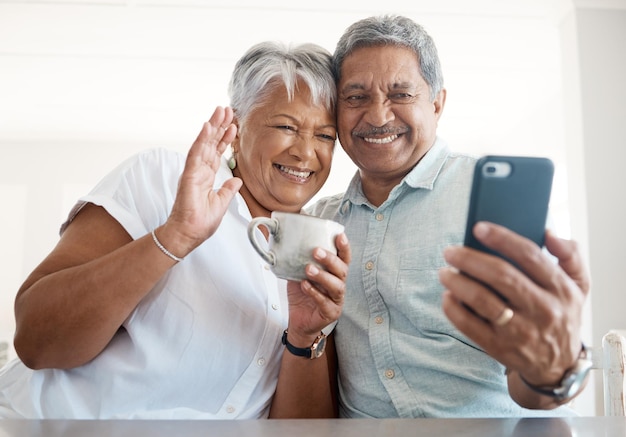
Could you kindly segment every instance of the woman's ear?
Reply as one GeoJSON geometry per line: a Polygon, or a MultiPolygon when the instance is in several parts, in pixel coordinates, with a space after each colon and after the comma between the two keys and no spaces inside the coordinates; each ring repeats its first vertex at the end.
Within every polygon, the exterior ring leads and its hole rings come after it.
{"type": "Polygon", "coordinates": [[[237,128],[235,137],[231,143],[231,148],[233,152],[233,154],[236,154],[239,149],[240,135],[240,124],[238,118],[234,115],[232,122],[236,127],[237,128]]]}
{"type": "Polygon", "coordinates": [[[237,164],[237,154],[239,150],[240,146],[240,127],[238,119],[234,116],[232,122],[236,127],[236,134],[230,145],[231,153],[230,157],[228,159],[228,166],[232,172],[236,170],[237,164]]]}
{"type": "Polygon", "coordinates": [[[232,124],[233,124],[237,127],[237,131],[236,136],[239,137],[240,127],[240,123],[238,118],[235,114],[233,117],[232,124]]]}

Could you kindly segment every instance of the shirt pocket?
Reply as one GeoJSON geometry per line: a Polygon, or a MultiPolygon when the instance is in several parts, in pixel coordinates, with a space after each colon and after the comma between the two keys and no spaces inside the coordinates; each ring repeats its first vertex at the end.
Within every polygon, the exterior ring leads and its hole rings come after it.
{"type": "Polygon", "coordinates": [[[396,291],[395,296],[397,306],[405,314],[407,319],[414,325],[424,330],[438,330],[450,331],[450,325],[441,308],[441,299],[443,287],[439,281],[439,269],[447,265],[443,257],[443,251],[447,244],[409,249],[400,254],[396,291]]]}
{"type": "Polygon", "coordinates": [[[448,244],[425,247],[407,249],[401,253],[399,258],[398,285],[399,288],[408,287],[412,288],[420,282],[421,275],[425,272],[437,271],[441,268],[447,265],[443,255],[444,248],[449,245],[448,244]]]}

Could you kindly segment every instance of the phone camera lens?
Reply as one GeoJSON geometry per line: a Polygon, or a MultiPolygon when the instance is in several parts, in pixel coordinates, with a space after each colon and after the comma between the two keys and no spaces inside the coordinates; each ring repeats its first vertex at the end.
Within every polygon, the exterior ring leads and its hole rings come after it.
{"type": "Polygon", "coordinates": [[[504,178],[508,177],[511,173],[512,169],[511,164],[506,162],[500,161],[491,161],[482,166],[482,172],[483,176],[490,178],[504,178]]]}

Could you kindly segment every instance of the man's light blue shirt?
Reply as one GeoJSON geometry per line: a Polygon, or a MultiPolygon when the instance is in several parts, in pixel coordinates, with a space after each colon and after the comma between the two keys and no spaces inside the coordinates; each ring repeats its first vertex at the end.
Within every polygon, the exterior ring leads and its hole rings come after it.
{"type": "Polygon", "coordinates": [[[443,288],[438,279],[438,270],[445,265],[443,250],[447,245],[461,245],[463,241],[472,179],[476,158],[452,153],[440,138],[418,164],[391,192],[387,200],[378,207],[371,206],[362,192],[358,171],[344,195],[338,195],[320,200],[309,212],[345,224],[353,255],[349,273],[344,311],[334,332],[339,360],[340,414],[344,417],[498,417],[569,414],[560,410],[545,412],[522,409],[509,397],[503,366],[487,355],[456,329],[444,315],[441,301],[443,288]]]}

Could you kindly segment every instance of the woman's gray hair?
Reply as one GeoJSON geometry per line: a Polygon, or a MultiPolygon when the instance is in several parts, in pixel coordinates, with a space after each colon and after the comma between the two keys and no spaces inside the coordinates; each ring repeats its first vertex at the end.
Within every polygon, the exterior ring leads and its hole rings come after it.
{"type": "Polygon", "coordinates": [[[229,84],[228,91],[231,106],[235,114],[240,121],[244,121],[254,108],[263,103],[265,97],[278,86],[285,86],[290,102],[297,91],[298,78],[309,87],[314,105],[320,104],[335,115],[336,94],[336,86],[331,69],[331,53],[320,46],[310,43],[295,45],[289,45],[279,42],[266,41],[252,46],[239,60],[236,64],[229,84]]]}
{"type": "Polygon", "coordinates": [[[422,76],[429,86],[431,102],[443,88],[443,76],[437,50],[433,40],[423,27],[409,18],[396,15],[382,15],[367,18],[356,22],[347,28],[337,44],[333,58],[333,73],[338,84],[341,77],[341,67],[346,57],[359,48],[365,47],[390,45],[395,46],[405,47],[413,51],[417,56],[422,76]]]}

